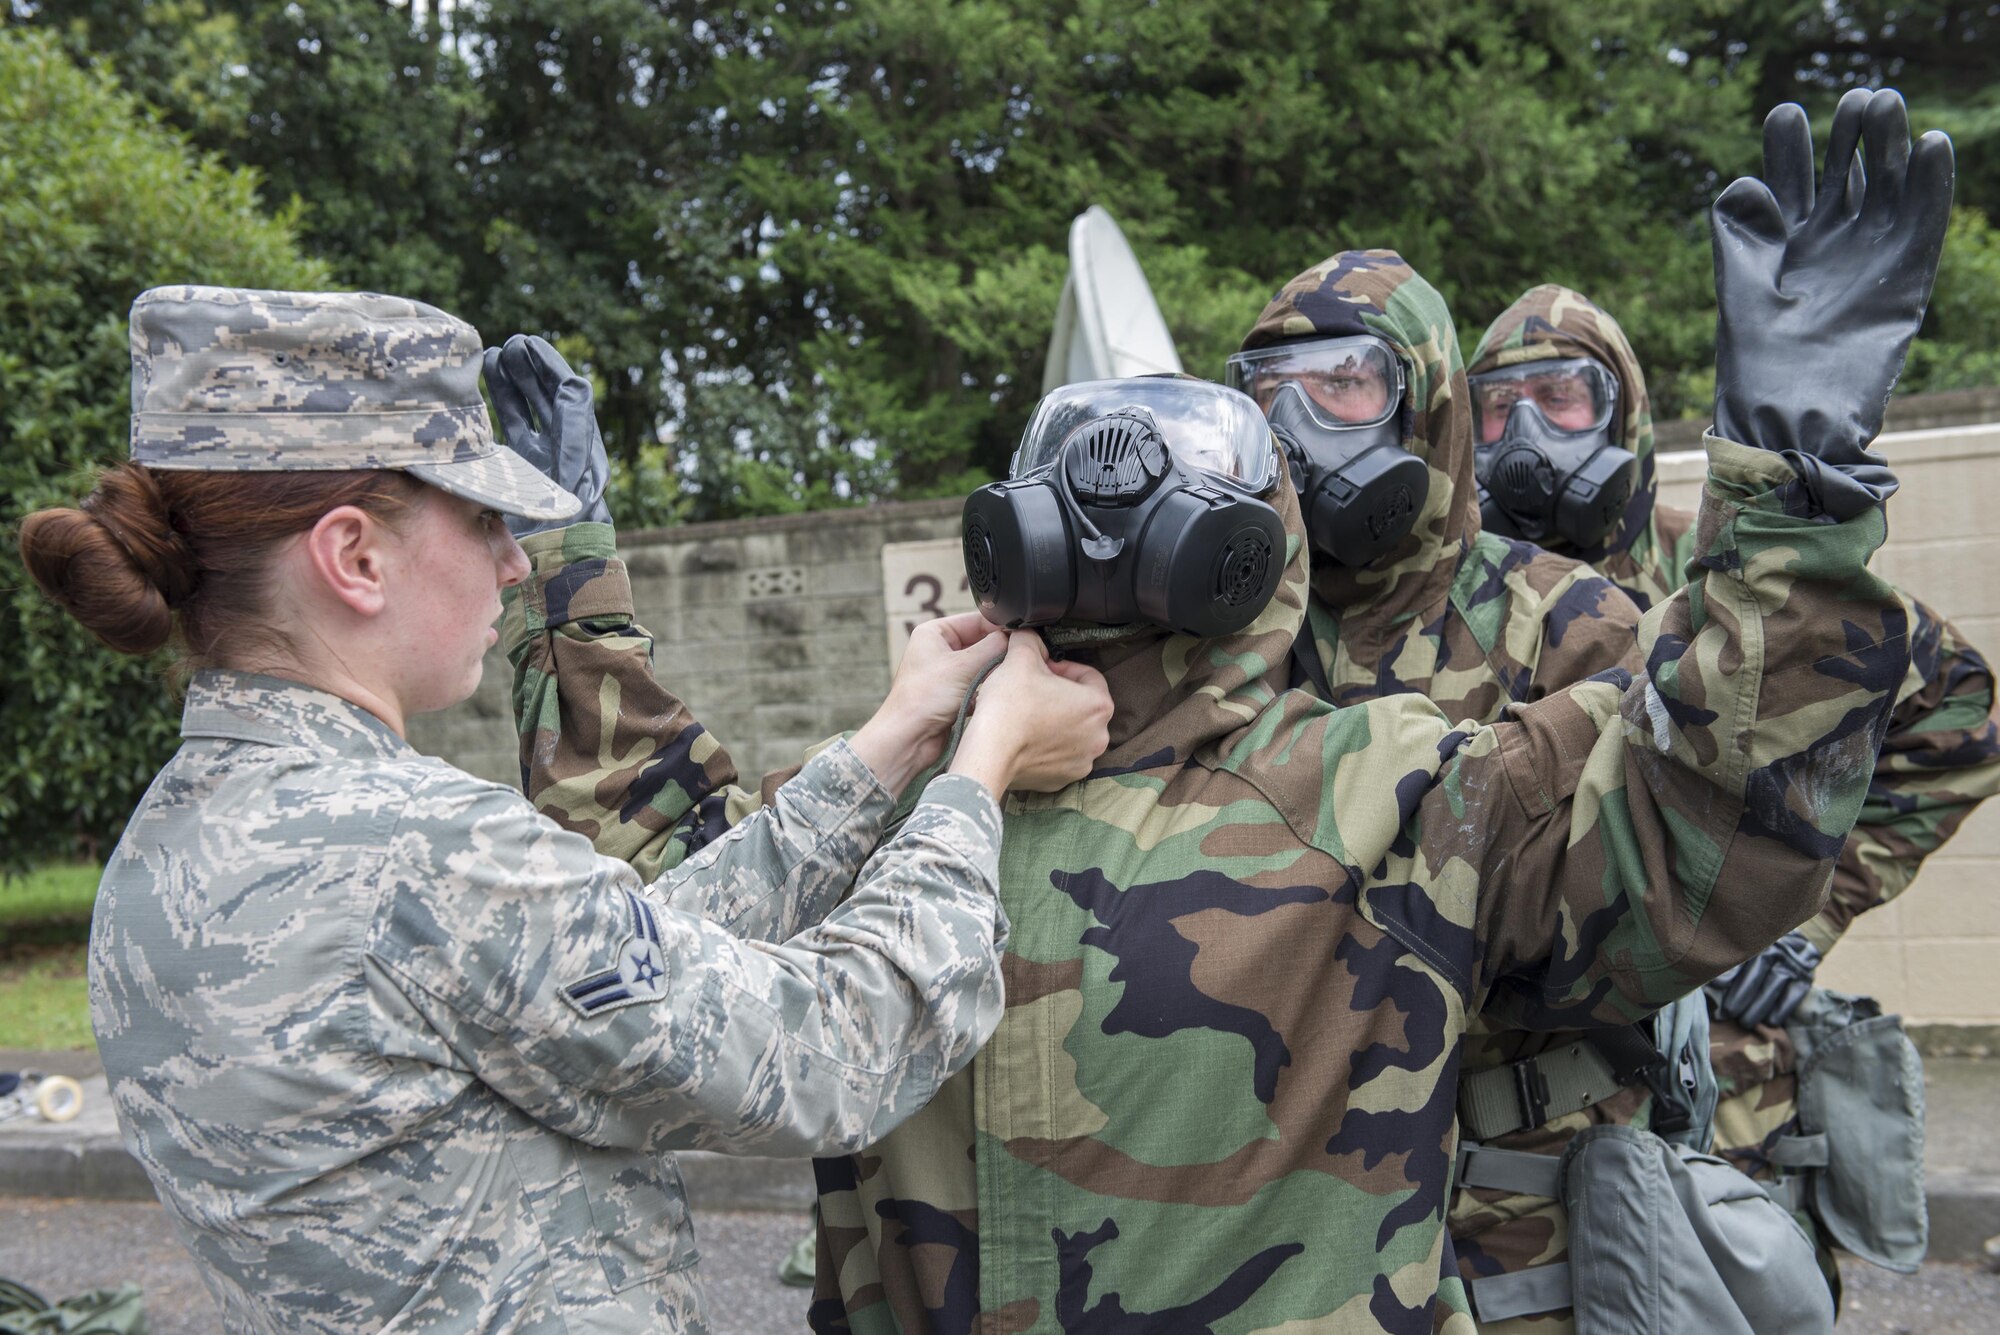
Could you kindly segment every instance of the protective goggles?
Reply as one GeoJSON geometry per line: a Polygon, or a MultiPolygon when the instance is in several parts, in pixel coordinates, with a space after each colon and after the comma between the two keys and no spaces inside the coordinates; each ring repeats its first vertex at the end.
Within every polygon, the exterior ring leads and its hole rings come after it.
{"type": "Polygon", "coordinates": [[[1551,428],[1563,434],[1580,434],[1607,428],[1617,403],[1617,380],[1607,368],[1592,358],[1564,358],[1532,361],[1468,377],[1475,414],[1476,443],[1493,444],[1504,435],[1508,416],[1517,402],[1531,401],[1551,428]]]}
{"type": "Polygon", "coordinates": [[[1227,362],[1224,383],[1247,394],[1267,413],[1278,388],[1288,383],[1300,384],[1315,419],[1326,429],[1373,426],[1387,422],[1400,409],[1406,384],[1402,362],[1388,342],[1368,334],[1284,344],[1235,354],[1227,362]]]}
{"type": "Polygon", "coordinates": [[[1255,404],[1238,392],[1209,382],[1184,377],[1161,376],[1082,382],[1059,388],[1042,399],[1013,457],[1009,475],[1019,480],[1056,465],[1070,436],[1083,425],[1117,413],[1143,408],[1158,428],[1170,455],[1182,465],[1200,470],[1231,483],[1237,489],[1255,496],[1269,490],[1277,480],[1278,458],[1269,426],[1255,404]]]}

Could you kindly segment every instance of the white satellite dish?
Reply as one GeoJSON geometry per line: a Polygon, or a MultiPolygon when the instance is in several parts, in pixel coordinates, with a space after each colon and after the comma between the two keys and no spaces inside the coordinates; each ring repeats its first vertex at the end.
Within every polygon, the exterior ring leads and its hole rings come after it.
{"type": "Polygon", "coordinates": [[[1042,392],[1083,381],[1183,370],[1170,332],[1136,258],[1110,213],[1095,204],[1073,221],[1069,242],[1071,268],[1061,294],[1055,328],[1046,359],[1042,392]]]}

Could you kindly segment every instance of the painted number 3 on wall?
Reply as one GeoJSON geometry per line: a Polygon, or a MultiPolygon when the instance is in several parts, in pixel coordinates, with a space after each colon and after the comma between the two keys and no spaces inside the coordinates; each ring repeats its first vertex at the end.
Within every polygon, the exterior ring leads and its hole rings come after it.
{"type": "MultiPolygon", "coordinates": [[[[945,587],[943,582],[936,574],[920,573],[910,577],[903,590],[906,600],[928,593],[916,606],[916,611],[922,614],[906,620],[904,630],[906,638],[923,621],[942,617],[950,614],[940,603],[945,587]]],[[[957,580],[958,592],[969,597],[969,579],[962,573],[957,580]]]]}
{"type": "Polygon", "coordinates": [[[964,569],[961,543],[955,539],[886,544],[882,550],[884,606],[888,656],[892,670],[900,660],[902,651],[915,627],[925,621],[975,609],[964,569]]]}

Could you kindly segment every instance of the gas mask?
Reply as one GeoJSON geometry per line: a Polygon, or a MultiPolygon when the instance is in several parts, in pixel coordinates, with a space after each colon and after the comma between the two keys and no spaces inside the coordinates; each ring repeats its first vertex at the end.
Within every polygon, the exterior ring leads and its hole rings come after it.
{"type": "Polygon", "coordinates": [[[1235,354],[1228,362],[1227,382],[1245,389],[1264,411],[1290,463],[1313,549],[1344,566],[1362,568],[1390,552],[1410,531],[1428,495],[1429,469],[1404,447],[1403,365],[1388,342],[1368,334],[1287,344],[1235,354]]]}
{"type": "Polygon", "coordinates": [[[964,557],[970,590],[987,619],[1017,629],[1069,619],[1109,625],[1145,622],[1201,638],[1227,635],[1250,625],[1274,595],[1286,561],[1286,535],[1276,510],[1260,497],[1277,484],[1278,460],[1268,425],[1247,397],[1219,386],[1190,378],[1166,376],[1087,382],[1064,387],[1042,399],[1014,456],[1009,480],[982,487],[967,499],[963,520],[964,557]]]}
{"type": "Polygon", "coordinates": [[[1617,381],[1605,367],[1588,357],[1532,361],[1470,377],[1477,436],[1475,467],[1484,527],[1497,533],[1543,544],[1553,541],[1584,550],[1598,547],[1616,529],[1639,476],[1636,455],[1613,444],[1612,424],[1617,402],[1617,381]]]}

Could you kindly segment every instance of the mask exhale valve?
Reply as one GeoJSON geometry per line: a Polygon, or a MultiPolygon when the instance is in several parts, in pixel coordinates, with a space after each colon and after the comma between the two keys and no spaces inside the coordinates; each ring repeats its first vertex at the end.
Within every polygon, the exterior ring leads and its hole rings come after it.
{"type": "Polygon", "coordinates": [[[1512,405],[1500,442],[1477,452],[1482,525],[1498,533],[1538,543],[1558,539],[1572,547],[1596,548],[1618,527],[1637,480],[1637,458],[1631,452],[1610,444],[1606,427],[1572,434],[1554,429],[1534,402],[1524,399],[1512,405]]]}

